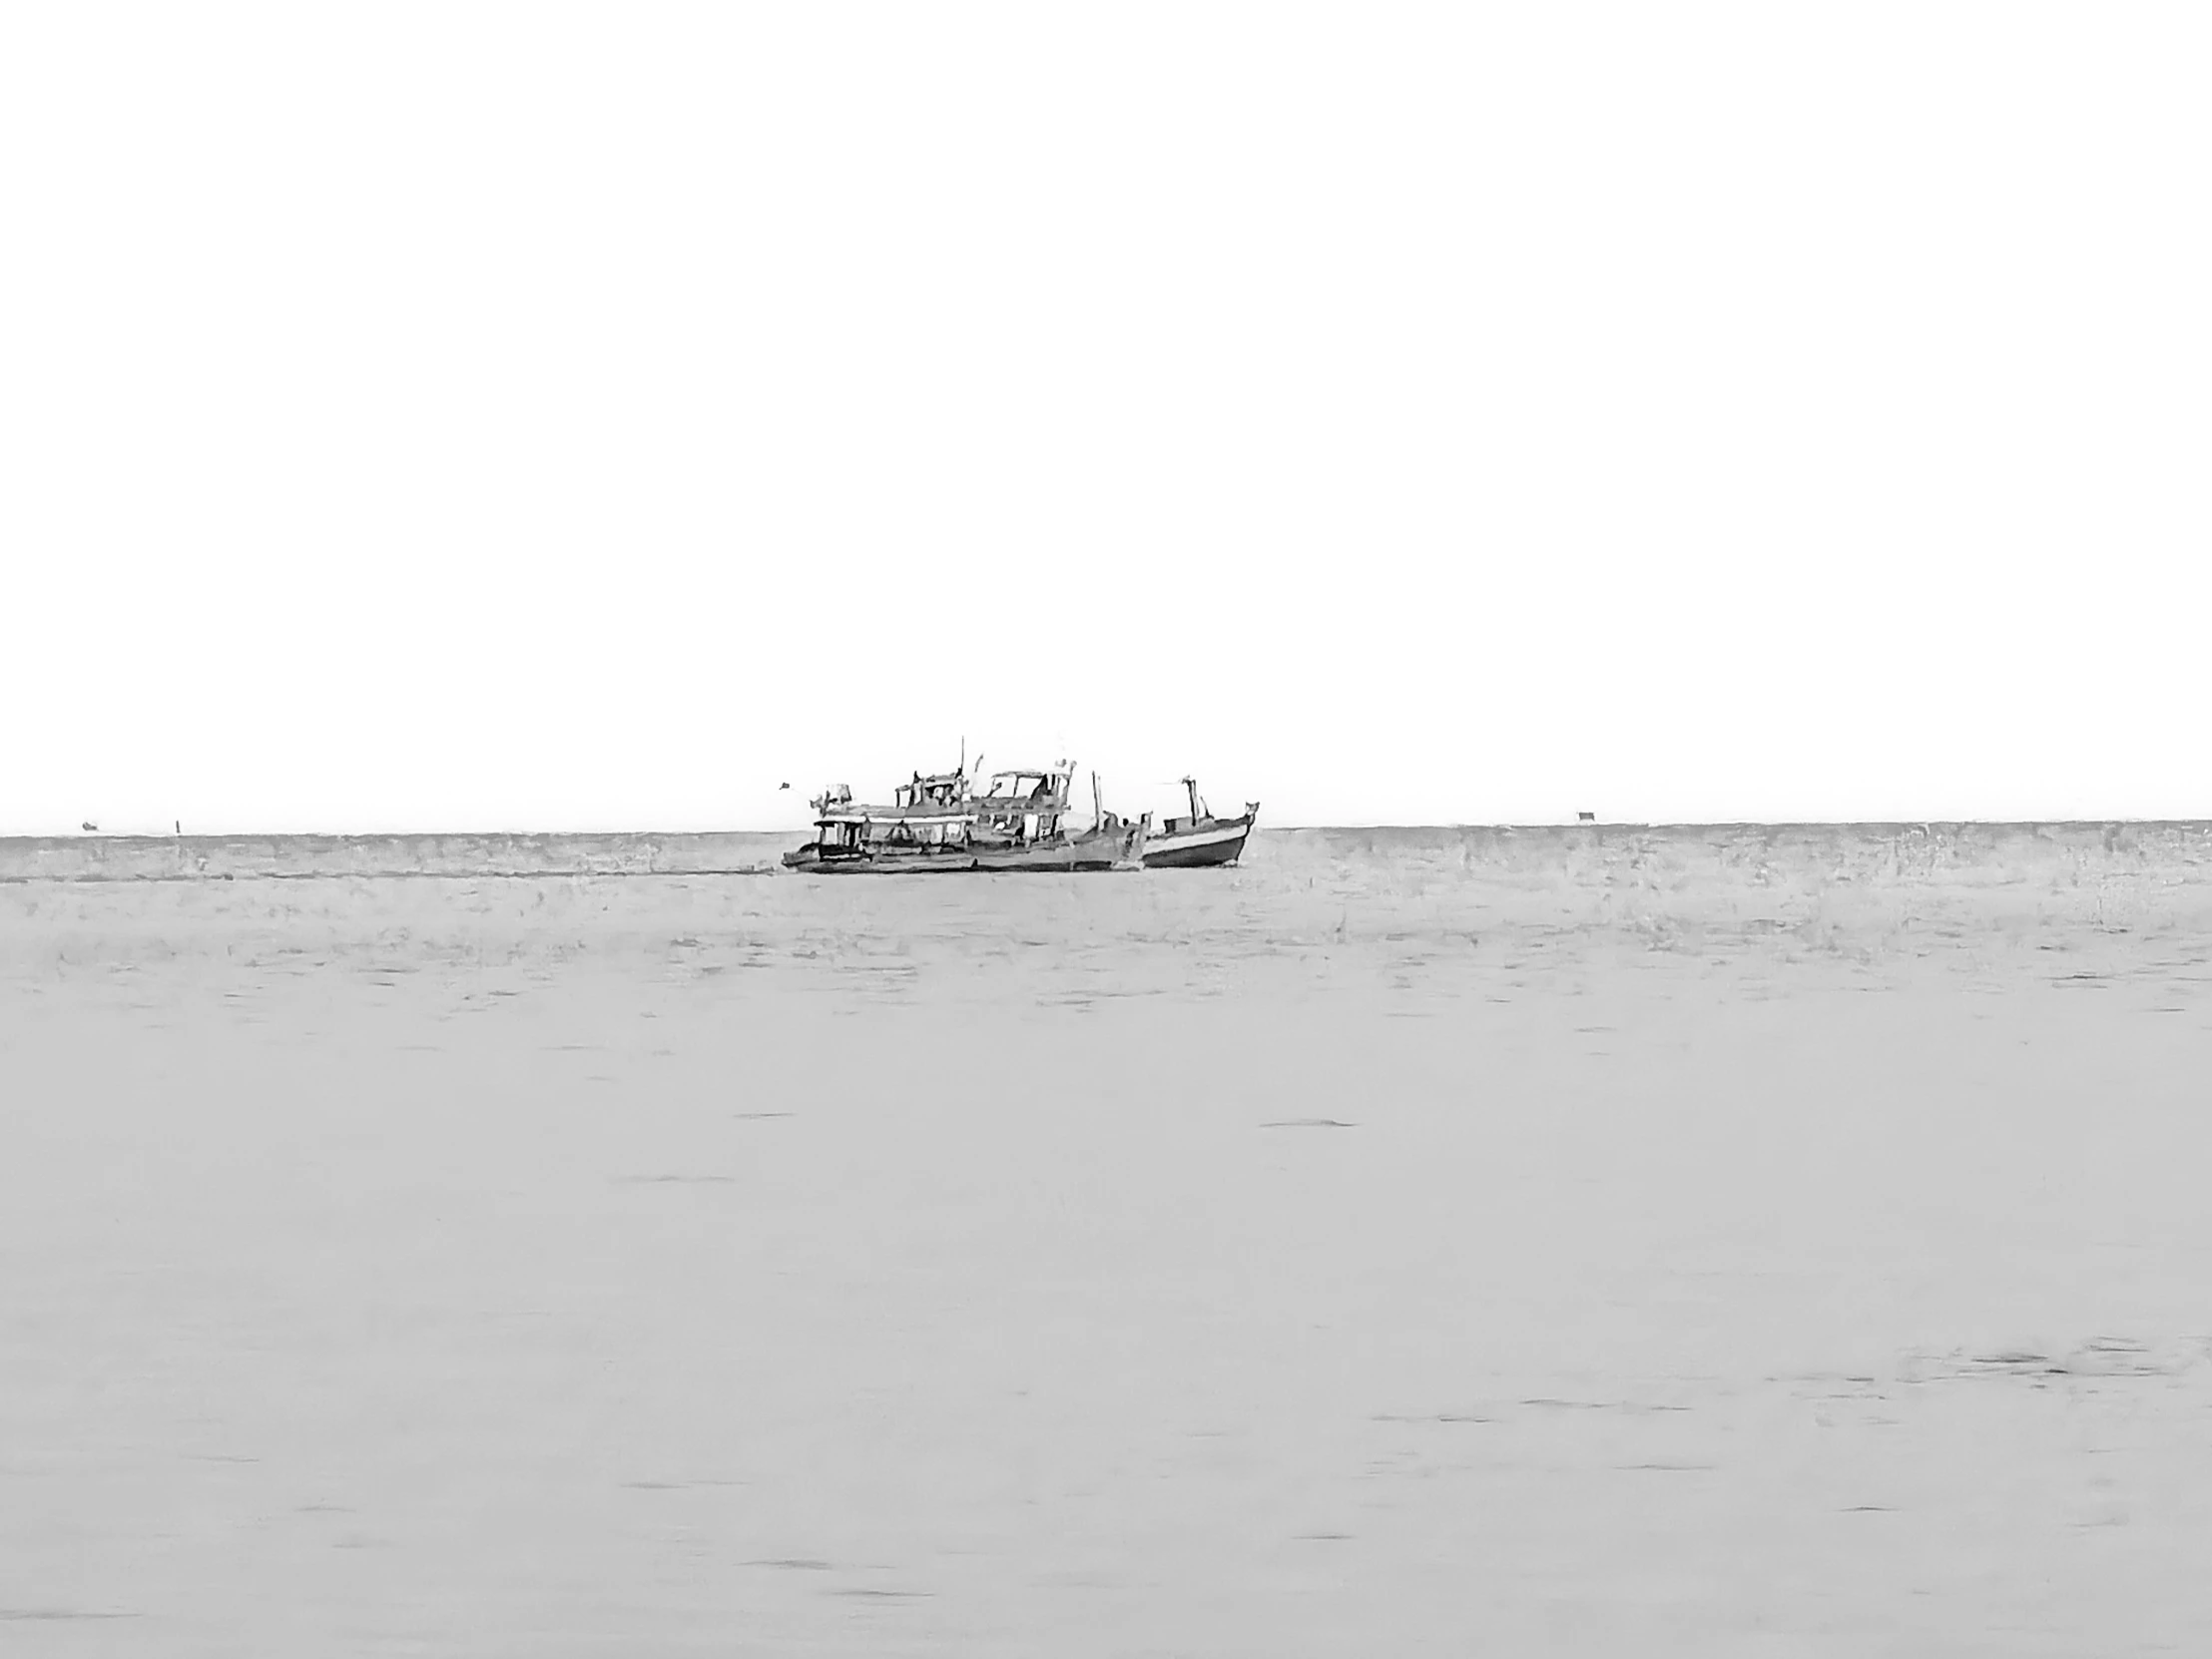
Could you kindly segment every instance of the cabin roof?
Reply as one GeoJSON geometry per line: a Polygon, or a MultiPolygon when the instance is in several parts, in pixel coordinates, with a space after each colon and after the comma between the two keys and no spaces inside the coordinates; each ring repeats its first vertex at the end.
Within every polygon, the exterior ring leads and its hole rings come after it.
{"type": "Polygon", "coordinates": [[[956,804],[933,806],[926,804],[909,807],[856,803],[839,803],[819,814],[816,822],[855,822],[894,823],[902,821],[929,824],[970,821],[976,816],[972,809],[956,804]]]}

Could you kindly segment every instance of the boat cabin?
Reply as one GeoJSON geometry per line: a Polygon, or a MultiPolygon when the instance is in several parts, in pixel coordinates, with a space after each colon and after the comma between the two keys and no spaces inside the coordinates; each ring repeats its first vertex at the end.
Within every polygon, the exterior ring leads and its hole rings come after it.
{"type": "Polygon", "coordinates": [[[900,813],[957,812],[967,795],[967,779],[961,771],[946,775],[923,776],[916,772],[909,784],[894,787],[894,805],[900,813]]]}
{"type": "Polygon", "coordinates": [[[1016,769],[990,774],[983,792],[968,801],[981,827],[993,834],[1018,842],[1032,841],[1058,833],[1068,803],[1073,772],[1062,768],[1016,769]]]}
{"type": "Polygon", "coordinates": [[[1171,816],[1164,821],[1163,831],[1169,834],[1193,830],[1209,826],[1214,822],[1209,810],[1199,794],[1193,777],[1185,777],[1179,781],[1186,787],[1190,811],[1187,817],[1179,818],[1171,816]]]}
{"type": "Polygon", "coordinates": [[[993,802],[1019,802],[1057,800],[1064,806],[1071,774],[1058,769],[1018,769],[990,774],[981,799],[993,802]]]}
{"type": "Polygon", "coordinates": [[[916,772],[907,785],[894,786],[894,803],[888,806],[854,803],[849,788],[839,785],[815,801],[818,846],[823,856],[860,855],[872,849],[894,847],[927,850],[965,844],[975,816],[968,804],[967,783],[964,773],[924,776],[916,772]]]}

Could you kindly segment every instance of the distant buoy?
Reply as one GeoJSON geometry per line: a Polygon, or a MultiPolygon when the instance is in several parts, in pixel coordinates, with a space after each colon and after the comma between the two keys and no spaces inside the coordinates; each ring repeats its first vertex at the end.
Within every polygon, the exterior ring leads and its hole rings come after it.
{"type": "Polygon", "coordinates": [[[792,786],[787,782],[780,784],[780,791],[789,791],[792,786]]]}
{"type": "Polygon", "coordinates": [[[1578,822],[1585,823],[1595,823],[1596,819],[1595,814],[1590,812],[1580,812],[1578,815],[1578,822]]]}

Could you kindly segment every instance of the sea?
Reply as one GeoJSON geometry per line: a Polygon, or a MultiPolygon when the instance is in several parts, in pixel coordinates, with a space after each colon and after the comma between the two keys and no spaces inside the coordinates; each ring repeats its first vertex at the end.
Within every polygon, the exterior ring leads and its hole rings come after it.
{"type": "Polygon", "coordinates": [[[2212,825],[1926,825],[1260,830],[1232,870],[824,879],[780,868],[791,834],[0,839],[0,1653],[16,1656],[654,1656],[2124,1655],[2212,1650],[2212,825]]]}

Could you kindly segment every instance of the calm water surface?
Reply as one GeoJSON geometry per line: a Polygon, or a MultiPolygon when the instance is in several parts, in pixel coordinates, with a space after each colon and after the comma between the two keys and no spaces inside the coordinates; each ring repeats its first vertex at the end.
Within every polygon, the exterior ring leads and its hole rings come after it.
{"type": "Polygon", "coordinates": [[[18,1654],[2104,1654],[2201,1651],[2212,1638],[2212,1210],[2203,1199],[2212,1034],[2212,889],[2202,832],[2066,829],[1988,836],[1931,830],[1262,835],[1239,871],[901,881],[733,874],[356,877],[0,883],[0,1649],[18,1654]]]}

